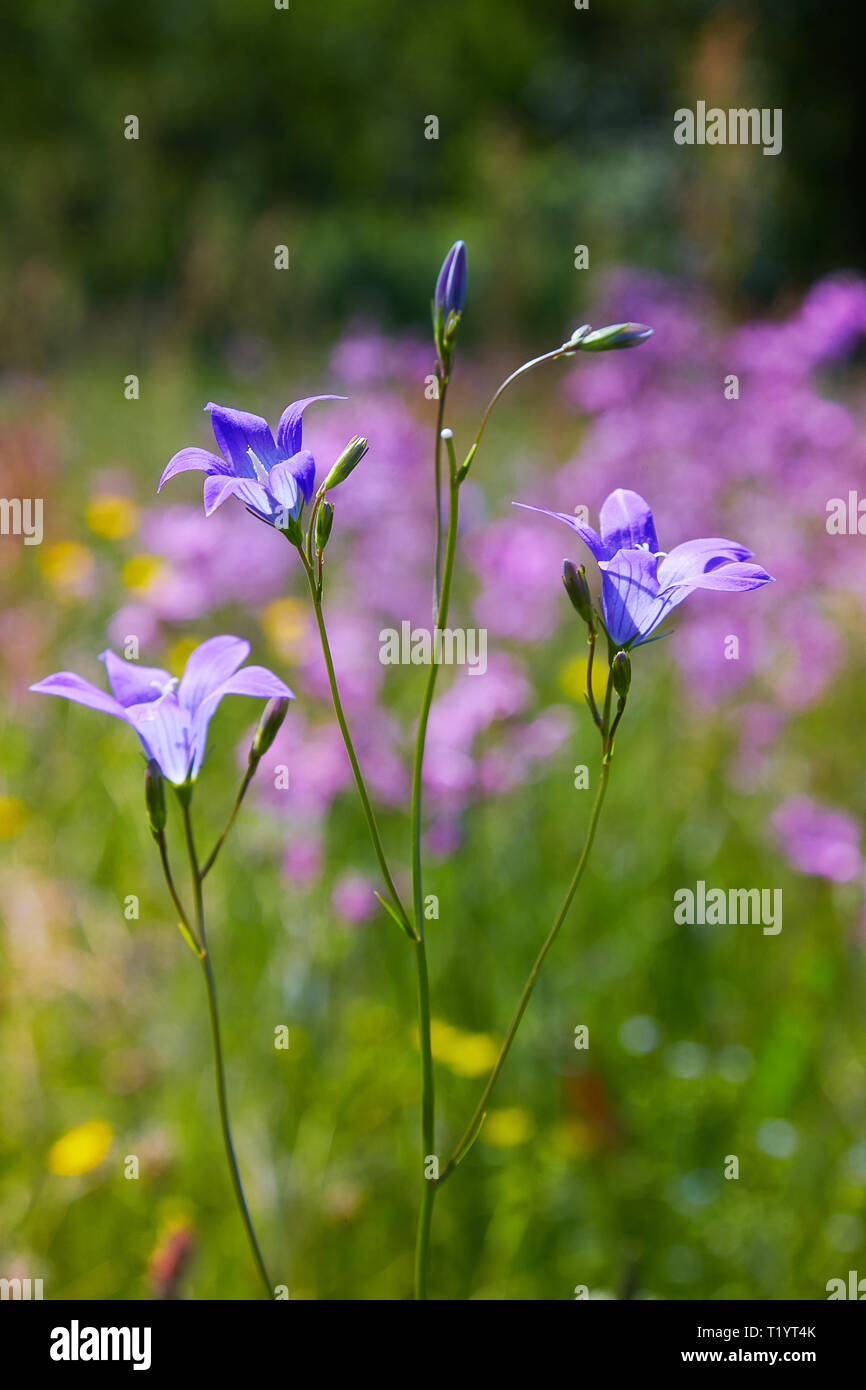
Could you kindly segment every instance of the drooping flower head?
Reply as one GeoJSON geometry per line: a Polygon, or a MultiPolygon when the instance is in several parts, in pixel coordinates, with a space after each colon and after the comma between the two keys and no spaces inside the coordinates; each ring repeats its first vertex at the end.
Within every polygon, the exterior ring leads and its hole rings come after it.
{"type": "Polygon", "coordinates": [[[315,478],[315,461],[311,452],[302,448],[302,418],[306,407],[317,401],[346,399],[341,396],[327,394],[302,399],[287,406],[280,419],[275,439],[266,420],[254,414],[209,403],[205,408],[209,413],[220,456],[195,446],[186,447],[172,457],[163,472],[157,490],[179,472],[194,470],[206,472],[203,489],[205,514],[209,515],[230,497],[235,497],[260,519],[280,529],[285,529],[291,519],[297,518],[304,503],[312,501],[315,478]]]}
{"type": "Polygon", "coordinates": [[[597,560],[602,576],[602,609],[605,628],[613,643],[620,648],[637,646],[649,638],[671,610],[698,588],[735,592],[757,588],[773,579],[761,566],[749,562],[753,553],[741,544],[718,537],[704,538],[683,542],[669,552],[660,551],[651,509],[646,501],[634,491],[619,488],[609,495],[600,509],[600,533],[574,516],[520,503],[513,504],[560,519],[581,537],[597,560]]]}
{"type": "Polygon", "coordinates": [[[177,786],[195,778],[202,765],[210,721],[224,695],[239,694],[262,698],[295,698],[287,686],[267,668],[253,665],[239,669],[251,650],[248,641],[225,634],[208,639],[193,650],[179,681],[163,669],[147,667],[122,659],[109,649],[100,655],[106,667],[111,694],[68,670],[56,673],[29,687],[33,692],[53,694],[112,715],[131,725],[139,736],[147,758],[155,760],[165,778],[177,786]]]}

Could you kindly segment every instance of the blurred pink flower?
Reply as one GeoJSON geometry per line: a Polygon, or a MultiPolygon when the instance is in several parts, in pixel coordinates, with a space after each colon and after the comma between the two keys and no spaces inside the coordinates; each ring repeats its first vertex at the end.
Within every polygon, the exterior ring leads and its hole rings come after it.
{"type": "Polygon", "coordinates": [[[863,863],[859,847],[861,835],[860,827],[854,819],[842,813],[820,806],[805,795],[790,798],[772,814],[771,823],[781,841],[784,852],[792,864],[803,873],[824,877],[836,882],[849,882],[862,871],[863,863]]]}
{"type": "Polygon", "coordinates": [[[367,879],[356,873],[345,873],[338,879],[333,891],[331,900],[334,910],[347,921],[353,924],[359,924],[369,919],[379,909],[373,886],[367,879]]]}

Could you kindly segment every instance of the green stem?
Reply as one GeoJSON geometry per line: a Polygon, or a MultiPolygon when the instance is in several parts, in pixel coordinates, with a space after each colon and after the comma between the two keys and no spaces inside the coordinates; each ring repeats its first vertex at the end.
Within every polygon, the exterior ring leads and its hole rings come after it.
{"type": "Polygon", "coordinates": [[[196,852],[188,802],[182,801],[183,820],[193,888],[198,936],[203,951],[201,962],[206,986],[213,1047],[216,1088],[221,1129],[235,1197],[247,1234],[256,1265],[269,1299],[273,1298],[274,1289],[267,1271],[246,1202],[231,1134],[216,987],[210,956],[207,947],[202,887],[202,877],[196,852]]]}
{"type": "MultiPolygon", "coordinates": [[[[424,1175],[424,1167],[435,1146],[435,1084],[432,1050],[428,968],[424,930],[422,856],[422,777],[427,728],[438,676],[438,667],[434,649],[419,716],[413,762],[411,809],[411,843],[413,910],[416,938],[416,965],[418,981],[419,1019],[419,1040],[421,1055],[422,1108],[422,1189],[416,1245],[415,1296],[419,1301],[426,1298],[426,1275],[436,1182],[424,1175]]],[[[448,530],[441,593],[436,616],[436,630],[441,630],[447,623],[455,559],[458,523],[459,491],[452,451],[449,446],[449,495],[448,530]]]]}
{"type": "Polygon", "coordinates": [[[369,833],[382,877],[394,910],[394,915],[407,935],[414,941],[416,935],[396,889],[388,866],[371,802],[355,751],[343,709],[323,613],[321,596],[313,570],[302,550],[299,550],[308,579],[334,710],[350,762],[369,833]]]}
{"type": "Polygon", "coordinates": [[[442,553],[443,541],[441,484],[442,480],[441,457],[442,444],[441,433],[444,421],[445,404],[449,378],[445,376],[440,379],[434,459],[436,528],[435,556],[434,601],[434,622],[438,621],[438,615],[441,601],[442,579],[442,553]]]}
{"type": "Polygon", "coordinates": [[[610,762],[608,758],[602,762],[597,792],[583,848],[561,907],[528,975],[515,1012],[493,1069],[470,1122],[439,1177],[440,1185],[452,1173],[475,1139],[481,1127],[490,1097],[511,1047],[533,992],[542,965],[564,922],[579,885],[591,851],[609,779],[610,762]]]}
{"type": "Polygon", "coordinates": [[[165,879],[169,892],[178,915],[178,928],[184,940],[198,958],[202,958],[202,948],[190,926],[187,915],[176,888],[170,866],[164,831],[158,830],[154,835],[159,852],[162,867],[165,879]]]}
{"type": "Polygon", "coordinates": [[[422,1147],[422,1186],[416,1243],[415,1276],[415,1300],[425,1300],[427,1295],[427,1267],[436,1183],[435,1177],[426,1177],[425,1169],[428,1157],[434,1156],[435,1134],[435,1086],[432,1051],[429,982],[425,941],[422,934],[415,946],[418,986],[418,1002],[422,1081],[422,1121],[421,1125],[422,1147]]]}
{"type": "Polygon", "coordinates": [[[257,764],[251,762],[246,771],[238,792],[233,808],[226,824],[214,847],[203,866],[201,870],[201,879],[204,880],[215,862],[222,847],[235,822],[247,790],[255,774],[257,764]]]}
{"type": "Polygon", "coordinates": [[[527,372],[544,363],[556,360],[562,356],[567,356],[566,345],[562,345],[523,364],[509,375],[498,387],[485,409],[470,452],[470,458],[474,456],[490,416],[500,397],[514,381],[527,372]]]}

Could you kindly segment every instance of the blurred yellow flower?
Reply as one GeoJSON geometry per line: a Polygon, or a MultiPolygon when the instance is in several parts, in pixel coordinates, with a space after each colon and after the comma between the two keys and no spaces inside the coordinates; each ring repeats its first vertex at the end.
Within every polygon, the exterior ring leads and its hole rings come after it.
{"type": "Polygon", "coordinates": [[[134,532],[138,524],[139,514],[138,509],[131,500],[121,495],[103,494],[92,498],[86,508],[85,519],[88,526],[96,535],[111,540],[123,539],[134,532]]]}
{"type": "Polygon", "coordinates": [[[465,1077],[476,1077],[486,1075],[492,1068],[496,1060],[499,1048],[496,1039],[486,1034],[465,1032],[441,1020],[431,1020],[431,1039],[434,1058],[451,1069],[455,1074],[465,1077]]]}
{"type": "Polygon", "coordinates": [[[183,672],[187,662],[193,650],[201,644],[202,638],[195,636],[189,636],[178,639],[169,650],[167,657],[167,666],[170,672],[179,677],[183,672]]]}
{"type": "Polygon", "coordinates": [[[481,1130],[481,1138],[487,1143],[500,1148],[514,1147],[524,1143],[531,1137],[534,1127],[531,1115],[522,1108],[512,1107],[492,1111],[488,1113],[481,1130]]]}
{"type": "Polygon", "coordinates": [[[298,656],[307,625],[306,606],[300,599],[287,597],[273,601],[262,610],[260,617],[261,626],[271,646],[287,659],[298,656]]]}
{"type": "Polygon", "coordinates": [[[18,834],[24,823],[26,816],[24,804],[16,798],[0,794],[0,839],[9,839],[18,834]]]}
{"type": "Polygon", "coordinates": [[[55,1142],[49,1153],[48,1166],[53,1173],[62,1176],[78,1176],[93,1170],[101,1164],[107,1155],[113,1141],[113,1130],[107,1122],[100,1120],[90,1120],[68,1131],[55,1142]]]}
{"type": "Polygon", "coordinates": [[[60,598],[71,594],[77,596],[85,594],[94,571],[94,557],[86,547],[74,541],[65,541],[48,546],[41,552],[39,562],[43,574],[60,598]]]}
{"type": "MultiPolygon", "coordinates": [[[[587,654],[578,656],[565,663],[558,672],[558,678],[561,690],[571,699],[582,702],[586,689],[587,654]]],[[[597,703],[601,703],[604,699],[607,687],[608,671],[606,648],[603,644],[597,644],[595,660],[593,664],[593,693],[597,703]]]]}
{"type": "Polygon", "coordinates": [[[127,587],[131,589],[146,590],[157,576],[162,572],[163,564],[161,557],[149,554],[140,554],[129,559],[123,567],[122,574],[123,581],[127,587]]]}

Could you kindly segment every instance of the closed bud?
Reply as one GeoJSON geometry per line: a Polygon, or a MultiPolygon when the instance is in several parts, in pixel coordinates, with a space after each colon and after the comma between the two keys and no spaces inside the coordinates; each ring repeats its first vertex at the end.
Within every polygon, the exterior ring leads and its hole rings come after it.
{"type": "Polygon", "coordinates": [[[625,699],[629,691],[631,679],[631,666],[630,659],[626,651],[620,650],[615,655],[612,662],[612,672],[614,689],[621,699],[625,699]]]}
{"type": "Polygon", "coordinates": [[[274,697],[268,701],[264,709],[252,742],[251,759],[257,761],[266,753],[273,743],[284,721],[290,702],[287,697],[274,697]]]}
{"type": "Polygon", "coordinates": [[[155,759],[150,759],[147,764],[145,772],[145,799],[147,814],[151,829],[155,836],[164,830],[166,823],[166,806],[163,776],[159,765],[155,759]]]}
{"type": "Polygon", "coordinates": [[[579,351],[596,352],[634,347],[646,341],[653,332],[652,328],[645,325],[630,322],[611,325],[588,333],[579,341],[579,351]]]}
{"type": "Polygon", "coordinates": [[[324,550],[331,532],[334,512],[334,505],[325,499],[320,505],[316,518],[315,535],[316,549],[320,552],[324,550]]]}
{"type": "Polygon", "coordinates": [[[467,267],[466,248],[463,240],[458,240],[451,247],[444,260],[438,276],[434,292],[433,311],[435,321],[441,309],[443,322],[447,324],[449,315],[462,313],[465,301],[467,277],[467,267]]]}
{"type": "Polygon", "coordinates": [[[583,566],[577,567],[569,560],[565,560],[563,564],[563,572],[562,576],[565,589],[574,608],[591,629],[594,625],[594,619],[591,596],[585,575],[585,570],[583,566]]]}
{"type": "Polygon", "coordinates": [[[368,451],[368,442],[365,438],[355,437],[349,443],[332,467],[323,484],[321,491],[326,491],[336,486],[347,478],[368,451]]]}

